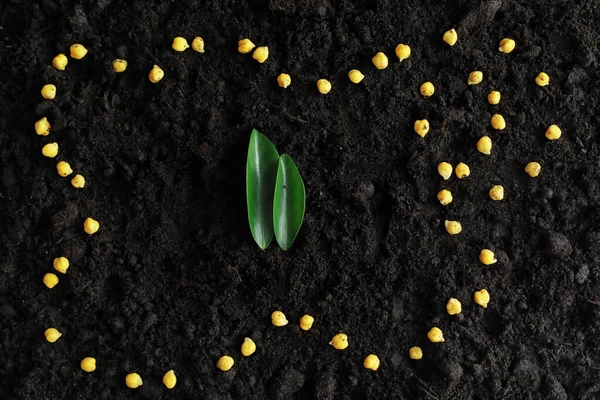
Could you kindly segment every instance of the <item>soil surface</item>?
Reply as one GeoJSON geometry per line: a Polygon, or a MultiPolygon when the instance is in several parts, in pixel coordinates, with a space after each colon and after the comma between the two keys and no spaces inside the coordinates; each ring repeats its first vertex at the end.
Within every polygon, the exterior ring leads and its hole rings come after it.
{"type": "Polygon", "coordinates": [[[0,12],[0,399],[600,399],[600,155],[597,112],[600,8],[596,1],[498,0],[410,1],[226,1],[2,0],[0,12]],[[252,240],[245,210],[245,155],[252,127],[258,129],[295,160],[308,188],[305,223],[291,251],[283,252],[273,245],[263,253],[252,240]],[[59,142],[60,155],[88,180],[82,191],[57,176],[55,162],[40,155],[43,143],[59,142]],[[83,43],[90,51],[82,61],[70,59],[65,72],[51,67],[52,58],[73,43],[83,43]],[[237,40],[246,37],[270,49],[269,59],[262,65],[237,52],[237,40]],[[442,181],[435,168],[440,161],[468,163],[472,173],[467,179],[442,181]],[[44,273],[52,271],[52,260],[63,254],[71,260],[71,267],[52,291],[41,284],[44,273]],[[204,37],[207,52],[175,53],[170,47],[173,36],[204,37]],[[327,342],[339,331],[349,334],[350,348],[337,352],[327,342]],[[495,141],[490,157],[477,153],[474,143],[486,133],[495,141]],[[54,128],[49,137],[37,137],[32,124],[46,115],[54,128]],[[255,339],[259,349],[252,357],[242,359],[239,348],[245,336],[255,339]],[[499,263],[484,268],[477,259],[483,247],[495,250],[499,263]],[[124,376],[133,370],[141,374],[145,384],[135,391],[125,387],[124,376]],[[222,354],[231,354],[237,362],[229,373],[218,371],[214,364],[222,354]],[[400,64],[392,52],[397,43],[411,44],[412,56],[400,64]],[[473,293],[484,287],[492,294],[487,310],[473,303],[473,293]],[[378,72],[369,60],[379,50],[390,58],[389,68],[378,72]],[[101,221],[100,231],[91,237],[83,232],[82,221],[89,216],[101,221]],[[412,131],[413,121],[428,118],[431,131],[423,140],[412,131]],[[463,302],[463,314],[449,317],[444,306],[451,296],[463,302]],[[443,230],[445,219],[461,220],[464,232],[452,237],[443,230]],[[446,343],[430,344],[425,334],[433,325],[442,328],[446,343]],[[146,77],[154,63],[165,69],[165,79],[154,86],[146,77]],[[173,368],[180,379],[172,392],[162,386],[162,375],[173,368]],[[502,132],[491,130],[489,120],[496,111],[504,115],[508,127],[502,132]],[[377,372],[363,369],[362,359],[371,352],[382,358],[377,372]],[[291,322],[284,328],[273,327],[269,315],[280,308],[291,322]],[[40,98],[42,84],[52,82],[59,88],[54,102],[40,98]],[[506,199],[494,203],[486,193],[495,183],[505,186],[506,199]],[[532,180],[522,169],[530,160],[542,163],[542,175],[532,180]],[[78,365],[86,355],[98,359],[98,370],[88,375],[78,365]],[[513,37],[518,45],[510,56],[497,51],[503,37],[513,37]],[[544,129],[554,122],[564,130],[556,142],[545,140],[544,129]],[[315,90],[317,78],[330,78],[334,89],[324,97],[315,90]],[[302,332],[296,323],[305,312],[316,318],[312,331],[302,332]],[[458,45],[449,48],[440,38],[452,26],[458,30],[458,45]],[[450,188],[455,200],[445,208],[436,201],[437,191],[450,188]],[[417,89],[424,80],[434,82],[436,94],[424,100],[417,89]],[[117,56],[130,62],[126,73],[115,75],[110,65],[117,56]],[[44,329],[57,327],[64,335],[54,345],[45,341],[44,329]],[[367,77],[357,86],[345,77],[351,68],[360,68],[367,77]],[[484,83],[468,87],[466,78],[472,70],[484,71],[484,83]],[[533,80],[542,69],[551,76],[550,86],[540,89],[533,80]],[[289,72],[293,83],[286,91],[276,85],[277,74],[289,72]],[[502,92],[502,103],[493,107],[485,100],[490,89],[502,92]],[[408,349],[416,344],[423,348],[423,360],[409,360],[408,349]]]}

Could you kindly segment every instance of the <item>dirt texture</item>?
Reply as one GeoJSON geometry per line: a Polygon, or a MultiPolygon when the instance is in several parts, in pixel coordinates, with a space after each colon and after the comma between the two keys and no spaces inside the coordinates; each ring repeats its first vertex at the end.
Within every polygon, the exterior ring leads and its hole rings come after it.
{"type": "Polygon", "coordinates": [[[1,0],[0,17],[0,399],[600,399],[600,177],[598,56],[600,7],[597,1],[500,0],[408,1],[227,1],[1,0]],[[245,155],[252,127],[258,129],[295,160],[307,186],[306,219],[295,245],[286,253],[273,246],[262,252],[251,239],[245,208],[245,155]],[[43,143],[59,142],[60,155],[88,180],[82,191],[57,176],[55,162],[40,155],[43,143]],[[83,61],[70,59],[65,72],[52,68],[51,59],[77,41],[90,49],[83,61]],[[269,59],[262,65],[237,52],[237,40],[246,37],[270,49],[269,59]],[[468,163],[472,173],[467,179],[442,181],[435,168],[440,161],[468,163]],[[71,260],[71,267],[52,291],[41,284],[44,273],[52,271],[52,260],[63,254],[71,260]],[[174,36],[197,37],[205,38],[206,53],[175,52],[169,47],[174,36]],[[32,124],[46,115],[54,128],[49,137],[37,137],[32,124]],[[490,157],[477,153],[474,143],[485,133],[495,142],[490,157]],[[337,352],[327,343],[339,331],[349,334],[349,349],[337,352]],[[477,259],[484,246],[495,251],[499,263],[484,268],[477,259]],[[245,336],[253,338],[259,347],[253,356],[243,359],[239,350],[245,336]],[[392,51],[398,42],[411,44],[412,56],[400,64],[392,51]],[[281,329],[270,325],[270,312],[284,310],[291,324],[281,329]],[[473,303],[473,293],[484,287],[492,294],[487,310],[473,303]],[[135,391],[125,386],[125,375],[134,370],[142,376],[145,385],[135,391]],[[225,374],[214,367],[222,354],[232,354],[237,364],[225,374]],[[379,50],[390,58],[389,68],[378,72],[369,60],[379,50]],[[173,368],[180,380],[172,392],[161,385],[162,374],[173,368]],[[414,134],[412,123],[426,117],[432,128],[424,139],[414,134]],[[59,88],[55,101],[42,100],[39,89],[50,81],[59,88]],[[463,313],[449,317],[444,306],[451,296],[463,302],[463,313]],[[89,216],[101,222],[100,232],[89,238],[81,224],[89,216]],[[377,372],[363,369],[362,359],[371,352],[382,358],[377,372]],[[445,219],[462,221],[463,233],[452,237],[443,230],[445,219]],[[425,335],[433,325],[442,328],[446,342],[430,344],[425,335]],[[146,76],[155,63],[165,69],[165,79],[152,85],[146,76]],[[486,193],[495,183],[505,186],[505,200],[494,203],[486,193]],[[88,375],[78,365],[86,355],[98,359],[98,370],[88,375]],[[513,37],[518,45],[510,56],[497,51],[503,37],[513,37]],[[556,142],[545,140],[544,129],[554,122],[564,130],[556,142]],[[527,161],[540,161],[542,174],[534,180],[523,172],[527,161]],[[334,87],[326,97],[315,91],[317,78],[330,78],[334,87]],[[312,331],[301,331],[296,323],[305,312],[316,317],[312,331]],[[492,131],[489,117],[497,112],[505,116],[507,129],[492,131]],[[441,188],[451,189],[455,200],[445,208],[435,198],[441,188]],[[440,38],[452,26],[458,30],[458,44],[450,48],[440,38]],[[433,81],[437,93],[427,100],[417,90],[423,81],[433,81]],[[44,329],[53,326],[64,334],[55,344],[45,342],[44,329]],[[345,74],[356,67],[367,76],[360,85],[352,85],[345,74]],[[130,62],[126,73],[114,74],[110,61],[118,57],[130,62]],[[542,69],[552,78],[549,87],[537,87],[533,79],[542,69]],[[292,85],[283,91],[275,79],[283,70],[292,76],[292,85]],[[485,100],[490,89],[502,92],[502,103],[493,107],[485,100]],[[484,71],[481,85],[467,86],[470,71],[484,71]],[[423,348],[423,360],[409,360],[408,349],[416,344],[423,348]]]}

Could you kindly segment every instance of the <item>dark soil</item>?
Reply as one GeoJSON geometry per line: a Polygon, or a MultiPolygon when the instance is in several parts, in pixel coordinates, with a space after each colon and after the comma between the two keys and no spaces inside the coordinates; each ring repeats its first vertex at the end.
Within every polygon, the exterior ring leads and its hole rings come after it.
{"type": "Polygon", "coordinates": [[[1,399],[350,399],[600,399],[600,177],[598,56],[600,9],[597,1],[392,1],[155,1],[113,1],[1,0],[0,7],[0,387],[1,399]],[[296,161],[307,185],[307,217],[294,248],[284,253],[274,245],[262,253],[252,240],[245,215],[245,154],[251,129],[256,127],[296,161]],[[42,144],[57,140],[61,155],[88,179],[86,188],[78,192],[56,174],[55,162],[40,155],[42,144]],[[91,51],[82,61],[71,60],[64,73],[51,68],[52,57],[78,41],[91,51]],[[69,256],[72,266],[53,291],[43,287],[42,278],[59,255],[69,256]],[[245,37],[270,48],[270,58],[262,65],[237,52],[237,40],[245,37]],[[440,161],[469,163],[472,173],[467,179],[442,181],[435,168],[440,161]],[[206,54],[173,52],[169,44],[176,35],[205,38],[206,54]],[[348,333],[351,347],[341,353],[326,344],[339,330],[348,333]],[[476,152],[475,141],[486,132],[495,142],[491,157],[476,152]],[[47,115],[54,129],[48,138],[35,136],[33,122],[47,115]],[[483,246],[495,250],[499,263],[483,268],[476,257],[483,246]],[[242,360],[238,348],[247,335],[259,344],[256,355],[242,360]],[[412,45],[412,57],[400,65],[392,52],[399,41],[412,45]],[[487,287],[493,299],[486,310],[473,303],[472,292],[487,287]],[[497,110],[507,118],[507,130],[492,133],[488,119],[497,110]],[[126,388],[123,377],[134,370],[142,375],[145,385],[136,391],[126,388]],[[91,238],[82,231],[82,221],[90,215],[101,222],[100,232],[91,238]],[[431,132],[423,140],[411,130],[415,118],[431,121],[431,132]],[[379,50],[390,57],[390,68],[377,72],[369,60],[379,50]],[[285,329],[271,326],[269,315],[280,308],[292,322],[285,329]],[[214,365],[225,352],[236,359],[234,370],[222,374],[214,365]],[[553,143],[544,138],[545,128],[553,122],[563,127],[563,138],[553,143]],[[296,320],[307,311],[317,318],[311,332],[300,332],[296,320]],[[497,52],[498,42],[506,36],[516,39],[517,49],[509,56],[497,52]],[[443,229],[444,219],[460,219],[464,233],[450,237],[443,229]],[[180,379],[173,392],[163,388],[160,377],[173,368],[180,379]],[[146,74],[156,62],[167,74],[159,85],[150,84],[146,74]],[[429,344],[425,333],[434,325],[444,330],[446,343],[429,344]],[[377,373],[362,368],[362,359],[373,352],[383,361],[377,373]],[[56,101],[42,101],[39,90],[48,81],[58,86],[56,101]],[[493,203],[486,194],[491,185],[504,184],[507,199],[493,203]],[[96,356],[99,369],[90,375],[80,370],[79,363],[84,356],[96,356]],[[456,26],[460,41],[452,49],[441,41],[442,32],[456,26]],[[449,297],[461,299],[464,313],[451,317],[444,310],[449,297]],[[522,170],[531,159],[543,165],[541,177],[532,180],[522,170]],[[441,207],[435,195],[443,186],[454,192],[454,203],[441,207]],[[116,56],[130,61],[127,73],[115,75],[109,64],[116,56]],[[432,99],[421,98],[417,86],[428,79],[437,85],[432,99]],[[319,95],[314,82],[323,76],[334,82],[331,94],[319,95]],[[51,325],[64,333],[59,342],[47,344],[42,333],[51,325]],[[345,74],[354,67],[367,75],[359,86],[351,85],[345,74]],[[293,77],[291,88],[279,89],[274,78],[284,70],[293,77]],[[492,88],[503,92],[500,106],[489,106],[485,97],[492,88]],[[544,69],[552,79],[547,89],[535,86],[534,77],[544,69]],[[406,354],[412,345],[423,346],[424,360],[411,361],[406,354]],[[484,71],[483,84],[466,86],[469,71],[484,71]]]}

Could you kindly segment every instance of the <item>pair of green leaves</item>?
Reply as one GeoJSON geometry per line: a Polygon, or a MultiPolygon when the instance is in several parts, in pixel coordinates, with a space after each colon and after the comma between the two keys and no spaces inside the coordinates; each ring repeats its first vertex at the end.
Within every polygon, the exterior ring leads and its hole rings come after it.
{"type": "Polygon", "coordinates": [[[253,130],[250,139],[246,169],[246,189],[249,225],[254,239],[261,249],[266,249],[275,237],[281,249],[285,251],[291,247],[299,231],[303,221],[305,209],[305,189],[303,181],[294,162],[286,153],[280,156],[274,145],[267,137],[256,130],[253,130]]]}

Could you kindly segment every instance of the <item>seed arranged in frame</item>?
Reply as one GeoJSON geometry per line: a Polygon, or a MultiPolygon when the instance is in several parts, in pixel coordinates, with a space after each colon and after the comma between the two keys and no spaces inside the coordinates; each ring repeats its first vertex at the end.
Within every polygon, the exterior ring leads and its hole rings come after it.
{"type": "Polygon", "coordinates": [[[537,162],[530,162],[526,165],[525,170],[525,172],[531,177],[536,177],[540,174],[541,170],[541,165],[537,162]]]}
{"type": "Polygon", "coordinates": [[[420,87],[420,92],[423,97],[430,97],[434,94],[435,90],[435,89],[434,85],[430,82],[428,81],[423,83],[420,87]]]}
{"type": "Polygon", "coordinates": [[[60,273],[65,274],[66,274],[68,269],[70,265],[69,260],[65,257],[59,257],[54,259],[53,264],[54,269],[60,273]]]}
{"type": "Polygon", "coordinates": [[[195,37],[192,42],[192,44],[191,46],[193,50],[199,53],[203,53],[205,52],[204,45],[204,40],[200,37],[195,37]]]}
{"type": "Polygon", "coordinates": [[[505,38],[500,41],[499,47],[499,51],[506,54],[511,53],[515,48],[516,44],[514,40],[509,38],[505,38]]]}
{"type": "Polygon", "coordinates": [[[47,84],[43,86],[41,90],[41,94],[43,98],[49,100],[53,100],[56,96],[56,86],[52,84],[47,84]]]}
{"type": "Polygon", "coordinates": [[[445,341],[444,336],[443,338],[443,333],[440,328],[436,327],[434,327],[430,329],[430,330],[427,334],[428,339],[433,343],[440,343],[445,341]]]}
{"type": "Polygon", "coordinates": [[[285,73],[281,73],[277,78],[277,80],[279,87],[286,89],[291,83],[291,79],[290,75],[285,73]]]}
{"type": "Polygon", "coordinates": [[[499,185],[494,185],[489,191],[489,196],[492,200],[497,201],[503,200],[504,198],[504,190],[503,186],[499,185]]]}
{"type": "Polygon", "coordinates": [[[156,83],[160,82],[163,78],[164,76],[164,72],[158,65],[154,65],[150,72],[149,73],[149,79],[152,83],[156,83]]]}
{"type": "Polygon", "coordinates": [[[419,136],[424,137],[426,136],[429,131],[429,122],[425,119],[421,120],[419,120],[415,121],[414,126],[414,130],[419,136]]]}
{"type": "Polygon", "coordinates": [[[324,95],[330,92],[332,87],[331,83],[328,80],[324,79],[319,79],[317,82],[317,88],[320,93],[324,95]]]}
{"type": "Polygon", "coordinates": [[[268,58],[269,54],[269,51],[267,46],[262,46],[256,48],[253,53],[252,58],[256,60],[257,62],[261,64],[265,62],[268,58]]]}
{"type": "Polygon", "coordinates": [[[447,231],[450,235],[455,235],[459,234],[462,230],[462,226],[460,222],[458,221],[450,221],[446,220],[445,223],[445,227],[447,231]]]}
{"type": "Polygon", "coordinates": [[[469,176],[470,174],[470,169],[468,165],[464,163],[461,162],[456,166],[455,171],[456,176],[460,179],[462,179],[469,176]]]}
{"type": "Polygon", "coordinates": [[[405,60],[410,57],[411,53],[411,49],[409,45],[403,44],[398,44],[395,49],[395,53],[398,58],[400,62],[405,60]]]}
{"type": "Polygon", "coordinates": [[[43,146],[42,151],[42,153],[45,157],[50,158],[54,158],[58,155],[59,147],[57,143],[53,142],[54,143],[49,143],[43,146]]]}
{"type": "Polygon", "coordinates": [[[379,368],[380,364],[380,360],[378,356],[374,354],[370,354],[364,359],[363,364],[363,366],[367,369],[374,371],[375,371],[379,368]]]}
{"type": "Polygon", "coordinates": [[[307,331],[311,329],[313,325],[314,321],[314,317],[310,315],[306,314],[302,316],[300,320],[299,325],[302,330],[307,331]]]}
{"type": "Polygon", "coordinates": [[[498,91],[491,91],[488,95],[487,97],[488,103],[492,105],[498,105],[501,99],[501,93],[498,91]]]}
{"type": "Polygon", "coordinates": [[[165,387],[169,389],[173,389],[176,385],[177,381],[177,378],[174,372],[174,370],[170,370],[164,374],[162,381],[165,387]]]}
{"type": "Polygon", "coordinates": [[[351,82],[355,84],[357,84],[361,82],[364,78],[364,76],[360,71],[356,69],[353,69],[349,71],[348,76],[351,82]]]}
{"type": "Polygon", "coordinates": [[[481,153],[486,155],[490,155],[491,154],[492,146],[492,139],[487,136],[483,136],[478,140],[477,145],[477,150],[481,153]]]}
{"type": "Polygon", "coordinates": [[[423,355],[423,352],[421,348],[417,346],[414,346],[409,349],[409,358],[413,359],[414,360],[418,360],[422,359],[423,355]]]}
{"type": "Polygon", "coordinates": [[[74,59],[75,59],[79,60],[83,58],[87,55],[88,51],[83,45],[79,44],[72,44],[70,47],[70,56],[74,59]]]}
{"type": "Polygon", "coordinates": [[[57,341],[62,335],[63,334],[56,329],[54,328],[48,328],[44,333],[45,337],[48,342],[53,343],[57,341]]]}
{"type": "Polygon", "coordinates": [[[92,235],[96,233],[99,230],[100,226],[99,222],[91,218],[87,218],[84,222],[83,224],[84,230],[87,234],[92,235]]]}
{"type": "Polygon", "coordinates": [[[256,350],[256,345],[254,341],[250,338],[246,337],[243,342],[241,346],[241,352],[243,356],[247,357],[253,354],[256,350]]]}
{"type": "Polygon", "coordinates": [[[462,305],[460,301],[458,299],[454,298],[450,298],[447,303],[446,306],[447,313],[450,315],[456,315],[461,313],[462,309],[462,305]]]}
{"type": "Polygon", "coordinates": [[[218,361],[217,362],[217,368],[224,372],[228,371],[233,367],[234,363],[234,362],[233,358],[227,355],[223,355],[225,356],[220,357],[218,361]]]}
{"type": "Polygon", "coordinates": [[[479,258],[480,262],[485,265],[491,265],[496,263],[497,261],[494,252],[488,249],[482,249],[480,253],[479,258]]]}
{"type": "Polygon", "coordinates": [[[444,206],[449,204],[453,201],[453,197],[450,191],[446,189],[444,189],[437,193],[437,198],[441,205],[445,205],[444,206]]]}
{"type": "Polygon", "coordinates": [[[453,46],[456,44],[458,37],[456,30],[454,28],[447,31],[443,34],[443,41],[447,43],[449,46],[453,46]]]}
{"type": "Polygon", "coordinates": [[[182,52],[186,50],[186,49],[190,47],[186,39],[182,37],[176,37],[173,39],[172,46],[173,50],[174,50],[178,52],[182,52]]]}
{"type": "Polygon", "coordinates": [[[112,67],[115,73],[121,73],[123,72],[127,69],[128,63],[126,60],[120,59],[114,59],[112,62],[112,67]]]}
{"type": "Polygon", "coordinates": [[[90,373],[96,370],[96,359],[92,357],[86,357],[80,362],[80,366],[83,371],[90,373]]]}
{"type": "Polygon", "coordinates": [[[504,130],[506,127],[506,123],[502,115],[498,114],[494,114],[491,118],[490,123],[492,127],[493,128],[497,130],[504,130]]]}
{"type": "Polygon", "coordinates": [[[246,54],[253,50],[256,47],[254,43],[249,39],[245,38],[238,41],[238,51],[242,54],[246,54]]]}
{"type": "Polygon", "coordinates": [[[125,379],[126,386],[132,389],[135,389],[143,385],[143,382],[141,376],[137,373],[134,372],[127,375],[125,379]]]}
{"type": "Polygon", "coordinates": [[[278,327],[282,327],[287,325],[288,321],[284,313],[280,311],[274,311],[271,316],[271,320],[272,324],[278,327]]]}
{"type": "Polygon", "coordinates": [[[483,79],[483,73],[480,71],[473,71],[469,74],[468,79],[468,84],[471,85],[476,85],[481,83],[483,79]]]}
{"type": "Polygon", "coordinates": [[[59,54],[53,58],[52,64],[57,70],[64,71],[68,63],[68,58],[63,54],[61,53],[59,54]]]}
{"type": "Polygon", "coordinates": [[[388,59],[386,55],[382,52],[378,52],[372,59],[372,62],[377,69],[381,70],[387,68],[388,64],[388,59]]]}
{"type": "Polygon", "coordinates": [[[64,161],[60,161],[57,165],[57,170],[58,174],[62,177],[65,177],[71,174],[72,174],[73,171],[69,163],[68,163],[64,161]]]}
{"type": "Polygon", "coordinates": [[[541,72],[536,76],[535,80],[536,84],[541,87],[549,85],[550,79],[550,77],[545,72],[541,72]]]}
{"type": "Polygon", "coordinates": [[[550,140],[556,140],[560,138],[562,134],[561,130],[557,125],[553,124],[548,127],[545,133],[546,138],[550,140]]]}
{"type": "Polygon", "coordinates": [[[474,299],[475,303],[483,307],[483,308],[487,308],[488,304],[490,300],[490,296],[487,290],[486,289],[482,289],[474,293],[474,299]]]}
{"type": "Polygon", "coordinates": [[[453,171],[453,168],[451,164],[447,162],[441,162],[440,164],[439,162],[437,169],[438,173],[442,176],[444,180],[448,180],[451,176],[453,171]]]}
{"type": "Polygon", "coordinates": [[[51,130],[51,125],[47,118],[43,117],[34,124],[35,131],[37,135],[43,136],[47,136],[50,134],[51,130]]]}
{"type": "Polygon", "coordinates": [[[339,334],[335,335],[329,343],[333,347],[338,350],[343,350],[347,348],[349,344],[347,335],[343,333],[337,333],[339,334]]]}
{"type": "Polygon", "coordinates": [[[50,289],[53,289],[59,282],[59,278],[53,273],[46,273],[43,278],[43,281],[44,285],[50,289]]]}
{"type": "Polygon", "coordinates": [[[78,174],[77,174],[72,178],[71,183],[74,188],[80,189],[84,188],[85,184],[85,179],[82,175],[78,174]]]}

